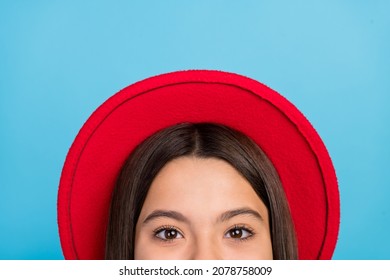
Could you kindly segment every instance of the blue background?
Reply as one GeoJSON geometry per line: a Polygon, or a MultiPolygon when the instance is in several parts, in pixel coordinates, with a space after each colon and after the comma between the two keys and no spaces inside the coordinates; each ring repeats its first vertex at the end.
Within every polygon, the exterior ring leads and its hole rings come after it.
{"type": "Polygon", "coordinates": [[[317,1],[225,1],[21,1],[1,0],[0,5],[0,259],[63,259],[56,223],[56,196],[62,166],[68,149],[81,126],[95,108],[120,89],[141,79],[161,73],[184,69],[216,69],[239,73],[256,79],[270,86],[292,101],[309,119],[322,137],[333,159],[339,181],[341,200],[341,227],[334,259],[390,259],[390,205],[389,201],[390,127],[390,1],[337,0],[317,1]]]}

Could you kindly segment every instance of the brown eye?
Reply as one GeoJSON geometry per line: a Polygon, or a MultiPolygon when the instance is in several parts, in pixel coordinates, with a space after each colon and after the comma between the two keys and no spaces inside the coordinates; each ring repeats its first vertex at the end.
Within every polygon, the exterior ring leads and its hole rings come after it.
{"type": "Polygon", "coordinates": [[[229,231],[230,237],[233,238],[241,238],[243,234],[242,229],[233,229],[229,231]]]}
{"type": "Polygon", "coordinates": [[[183,238],[183,236],[179,231],[174,228],[165,228],[167,229],[162,229],[157,231],[155,235],[157,237],[160,239],[167,241],[176,239],[183,238]]]}
{"type": "Polygon", "coordinates": [[[226,238],[241,239],[245,239],[253,235],[252,231],[243,227],[235,227],[227,231],[224,237],[226,238]]]}
{"type": "Polygon", "coordinates": [[[164,235],[165,239],[173,239],[177,237],[178,233],[176,230],[172,229],[170,230],[166,230],[164,231],[164,235]]]}

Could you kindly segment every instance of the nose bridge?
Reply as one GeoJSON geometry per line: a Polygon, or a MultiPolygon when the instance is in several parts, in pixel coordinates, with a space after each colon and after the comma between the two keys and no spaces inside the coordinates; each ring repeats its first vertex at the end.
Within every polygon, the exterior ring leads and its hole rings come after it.
{"type": "Polygon", "coordinates": [[[209,234],[204,234],[206,235],[198,236],[196,239],[194,246],[192,250],[192,255],[191,259],[196,260],[214,260],[222,259],[222,256],[221,247],[218,241],[214,240],[213,236],[209,234]]]}

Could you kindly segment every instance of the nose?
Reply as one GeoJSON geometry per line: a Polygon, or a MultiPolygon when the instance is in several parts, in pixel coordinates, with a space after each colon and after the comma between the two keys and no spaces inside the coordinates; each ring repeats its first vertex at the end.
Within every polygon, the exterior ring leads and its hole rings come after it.
{"type": "Polygon", "coordinates": [[[192,255],[190,259],[195,260],[219,260],[223,259],[221,249],[217,242],[212,242],[211,240],[207,242],[203,240],[204,241],[200,240],[199,241],[198,243],[197,241],[192,251],[192,255]]]}

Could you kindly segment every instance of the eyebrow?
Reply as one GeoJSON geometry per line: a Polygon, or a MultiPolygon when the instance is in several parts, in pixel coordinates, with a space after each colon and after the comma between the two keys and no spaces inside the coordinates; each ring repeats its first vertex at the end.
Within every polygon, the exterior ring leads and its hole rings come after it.
{"type": "Polygon", "coordinates": [[[261,221],[263,221],[263,217],[260,214],[260,213],[252,209],[247,207],[242,207],[244,208],[240,208],[227,211],[223,213],[218,217],[217,221],[221,222],[225,222],[230,219],[236,216],[241,215],[248,215],[252,216],[261,221]]]}
{"type": "Polygon", "coordinates": [[[189,223],[189,220],[182,214],[176,211],[157,210],[156,210],[146,217],[146,218],[143,222],[144,224],[149,222],[153,220],[158,218],[165,217],[171,218],[181,222],[184,222],[189,223]]]}
{"type": "MultiPolygon", "coordinates": [[[[230,219],[237,216],[242,215],[247,215],[252,216],[261,221],[263,221],[263,217],[256,211],[252,209],[247,207],[242,207],[244,208],[240,208],[227,211],[223,213],[217,218],[217,222],[225,222],[230,219]]],[[[182,214],[176,211],[158,210],[156,210],[147,216],[143,222],[143,224],[145,224],[155,219],[157,219],[163,217],[171,218],[181,222],[190,223],[188,219],[182,214]]]]}

